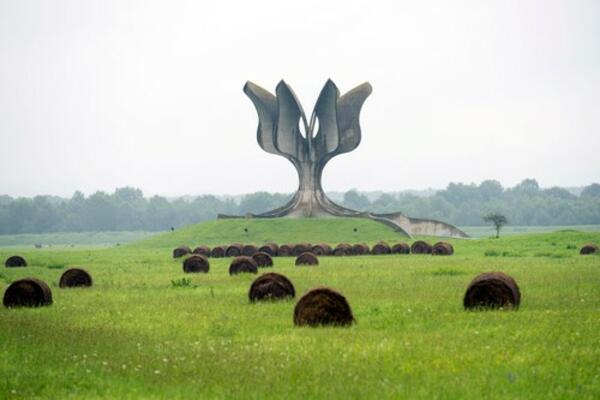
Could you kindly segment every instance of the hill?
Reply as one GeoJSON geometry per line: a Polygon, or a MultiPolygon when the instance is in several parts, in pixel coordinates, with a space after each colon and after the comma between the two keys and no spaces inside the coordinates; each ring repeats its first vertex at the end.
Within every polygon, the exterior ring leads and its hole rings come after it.
{"type": "Polygon", "coordinates": [[[231,219],[210,221],[192,225],[170,232],[154,236],[128,245],[128,247],[143,248],[149,247],[158,248],[170,248],[182,245],[194,246],[201,244],[212,246],[238,242],[260,244],[268,242],[285,243],[294,243],[303,242],[336,244],[342,242],[364,242],[371,245],[381,240],[392,242],[408,239],[403,235],[398,233],[389,227],[377,222],[365,219],[331,218],[283,219],[231,219]]]}

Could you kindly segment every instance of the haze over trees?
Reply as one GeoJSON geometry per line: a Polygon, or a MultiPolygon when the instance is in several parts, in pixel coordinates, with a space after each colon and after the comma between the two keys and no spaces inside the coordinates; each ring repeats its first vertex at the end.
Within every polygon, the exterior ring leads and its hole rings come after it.
{"type": "MultiPolygon", "coordinates": [[[[113,193],[97,192],[87,197],[77,191],[69,200],[53,196],[37,196],[33,198],[14,198],[5,195],[0,197],[0,234],[96,231],[160,231],[215,218],[218,213],[241,215],[268,211],[284,204],[293,194],[258,192],[236,198],[210,195],[170,199],[161,196],[145,197],[140,189],[127,187],[118,189],[113,193]]],[[[409,193],[382,193],[375,197],[353,190],[346,192],[338,201],[343,205],[354,209],[378,212],[392,212],[401,211],[413,217],[423,217],[436,219],[460,226],[478,226],[487,225],[480,216],[495,212],[505,215],[512,225],[567,225],[600,224],[600,184],[594,183],[584,188],[579,195],[558,187],[542,189],[534,179],[526,179],[512,188],[503,188],[499,182],[488,179],[479,184],[450,183],[446,188],[428,196],[420,196],[409,193]]]]}

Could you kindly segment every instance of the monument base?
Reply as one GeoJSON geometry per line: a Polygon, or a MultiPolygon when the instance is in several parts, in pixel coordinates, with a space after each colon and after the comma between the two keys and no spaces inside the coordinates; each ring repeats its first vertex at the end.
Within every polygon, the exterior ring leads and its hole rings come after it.
{"type": "Polygon", "coordinates": [[[415,236],[428,236],[447,237],[463,239],[471,237],[453,225],[431,219],[414,218],[408,217],[400,212],[387,214],[379,214],[368,212],[353,211],[352,215],[336,215],[320,211],[311,215],[303,215],[303,213],[298,211],[283,215],[276,215],[285,207],[265,213],[259,214],[246,214],[245,216],[220,214],[216,218],[221,219],[244,218],[309,218],[313,217],[350,218],[365,218],[382,223],[390,227],[396,231],[412,239],[415,236]]]}

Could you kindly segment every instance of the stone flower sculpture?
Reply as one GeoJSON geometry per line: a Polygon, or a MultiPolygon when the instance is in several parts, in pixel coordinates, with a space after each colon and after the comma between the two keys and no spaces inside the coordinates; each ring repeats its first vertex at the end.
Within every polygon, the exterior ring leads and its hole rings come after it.
{"type": "MultiPolygon", "coordinates": [[[[410,237],[415,234],[441,236],[468,237],[465,233],[455,227],[438,221],[409,218],[400,213],[386,214],[377,214],[352,210],[336,204],[326,196],[321,185],[322,172],[326,164],[335,156],[352,151],[358,146],[361,140],[361,131],[359,123],[359,115],[363,104],[372,91],[371,85],[367,81],[341,96],[333,81],[328,80],[321,91],[311,116],[307,119],[302,107],[290,86],[283,81],[278,84],[274,95],[252,82],[247,82],[243,91],[252,101],[257,111],[259,120],[257,139],[262,149],[269,153],[285,157],[293,164],[299,174],[299,188],[291,200],[283,207],[261,214],[248,216],[260,218],[287,217],[323,217],[328,216],[369,218],[389,225],[410,237]]],[[[219,214],[219,218],[231,218],[233,217],[219,214]]]]}

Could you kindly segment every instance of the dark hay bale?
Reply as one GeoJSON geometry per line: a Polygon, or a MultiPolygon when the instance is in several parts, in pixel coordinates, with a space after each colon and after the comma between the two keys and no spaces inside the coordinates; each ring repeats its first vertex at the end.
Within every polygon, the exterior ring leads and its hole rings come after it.
{"type": "Polygon", "coordinates": [[[195,254],[185,260],[183,264],[183,271],[186,273],[209,273],[210,265],[207,257],[203,255],[195,254]]]}
{"type": "Polygon", "coordinates": [[[445,242],[437,242],[432,248],[432,255],[452,255],[454,252],[453,246],[449,243],[445,242]]]}
{"type": "Polygon", "coordinates": [[[332,249],[329,245],[324,243],[320,243],[320,244],[313,245],[310,251],[316,255],[324,255],[324,256],[333,254],[332,253],[332,249]]]}
{"type": "Polygon", "coordinates": [[[77,268],[72,268],[65,271],[60,278],[59,283],[59,287],[63,288],[74,287],[91,287],[93,282],[91,276],[88,272],[83,269],[77,268]]]}
{"type": "Polygon", "coordinates": [[[310,290],[297,303],[294,310],[294,324],[298,326],[302,326],[306,325],[311,326],[327,325],[340,326],[346,326],[350,325],[355,321],[349,304],[345,297],[338,292],[326,287],[321,287],[310,290]]]}
{"type": "Polygon", "coordinates": [[[392,246],[391,251],[394,254],[409,254],[410,252],[410,247],[408,244],[404,243],[397,243],[392,246]]]}
{"type": "Polygon", "coordinates": [[[211,249],[207,246],[203,245],[199,245],[193,250],[193,254],[202,255],[208,257],[210,257],[211,253],[211,249]]]}
{"type": "Polygon", "coordinates": [[[232,244],[227,247],[225,255],[228,257],[237,257],[242,255],[243,244],[232,244]]]}
{"type": "Polygon", "coordinates": [[[237,256],[231,263],[229,269],[229,274],[233,275],[241,273],[252,273],[256,274],[258,266],[256,262],[253,258],[245,256],[237,256]]]}
{"type": "Polygon", "coordinates": [[[4,294],[3,303],[5,307],[36,307],[50,305],[52,304],[52,293],[48,285],[43,281],[33,278],[25,278],[13,282],[9,285],[4,294]]]}
{"type": "Polygon", "coordinates": [[[583,255],[593,254],[598,252],[599,250],[598,246],[594,244],[585,244],[580,250],[580,254],[583,255]]]}
{"type": "Polygon", "coordinates": [[[353,255],[362,255],[369,254],[370,252],[369,246],[363,243],[359,243],[361,244],[354,244],[351,249],[353,255]]]}
{"type": "Polygon", "coordinates": [[[258,250],[256,246],[251,244],[247,244],[242,247],[242,255],[247,256],[251,256],[257,252],[258,250]]]}
{"type": "Polygon", "coordinates": [[[173,251],[173,258],[179,258],[192,253],[192,251],[190,247],[186,246],[182,246],[175,248],[173,251]]]}
{"type": "Polygon", "coordinates": [[[374,245],[371,252],[375,255],[380,255],[391,254],[391,250],[390,245],[384,242],[378,242],[378,243],[374,245]]]}
{"type": "Polygon", "coordinates": [[[501,272],[487,272],[479,275],[472,280],[468,287],[464,297],[463,304],[465,309],[500,308],[518,308],[520,303],[521,294],[518,286],[513,278],[501,272]]]}
{"type": "Polygon", "coordinates": [[[298,256],[302,254],[302,253],[309,252],[313,249],[312,248],[311,244],[307,243],[298,243],[300,244],[295,244],[292,248],[292,255],[294,256],[298,256]]]}
{"type": "Polygon", "coordinates": [[[6,259],[5,263],[5,267],[23,267],[27,266],[27,262],[26,261],[23,257],[16,255],[10,257],[6,259]]]}
{"type": "Polygon", "coordinates": [[[432,250],[432,246],[426,242],[421,240],[417,240],[419,241],[416,241],[412,244],[410,249],[411,253],[416,254],[431,254],[432,250]]]}
{"type": "Polygon", "coordinates": [[[273,243],[266,243],[265,245],[261,246],[258,250],[259,252],[263,252],[268,254],[273,257],[277,256],[279,247],[277,244],[273,243]]]}
{"type": "Polygon", "coordinates": [[[224,246],[215,246],[211,251],[210,256],[214,258],[220,258],[225,257],[226,247],[224,246]]]}
{"type": "Polygon", "coordinates": [[[286,244],[284,244],[280,246],[278,251],[278,255],[283,257],[287,257],[292,255],[292,245],[286,244]]]}
{"type": "Polygon", "coordinates": [[[264,267],[269,267],[273,266],[273,262],[272,258],[268,253],[262,252],[257,252],[252,255],[252,257],[256,263],[259,268],[264,267]]]}
{"type": "Polygon", "coordinates": [[[350,244],[346,243],[339,243],[334,249],[332,253],[335,256],[343,256],[352,255],[352,247],[350,244]]]}
{"type": "Polygon", "coordinates": [[[250,287],[248,295],[251,302],[267,300],[277,300],[295,297],[295,288],[289,279],[283,275],[276,273],[266,273],[254,280],[250,287]]]}
{"type": "Polygon", "coordinates": [[[296,266],[309,265],[317,265],[319,264],[317,256],[314,253],[310,252],[304,252],[297,257],[295,263],[296,266]]]}

